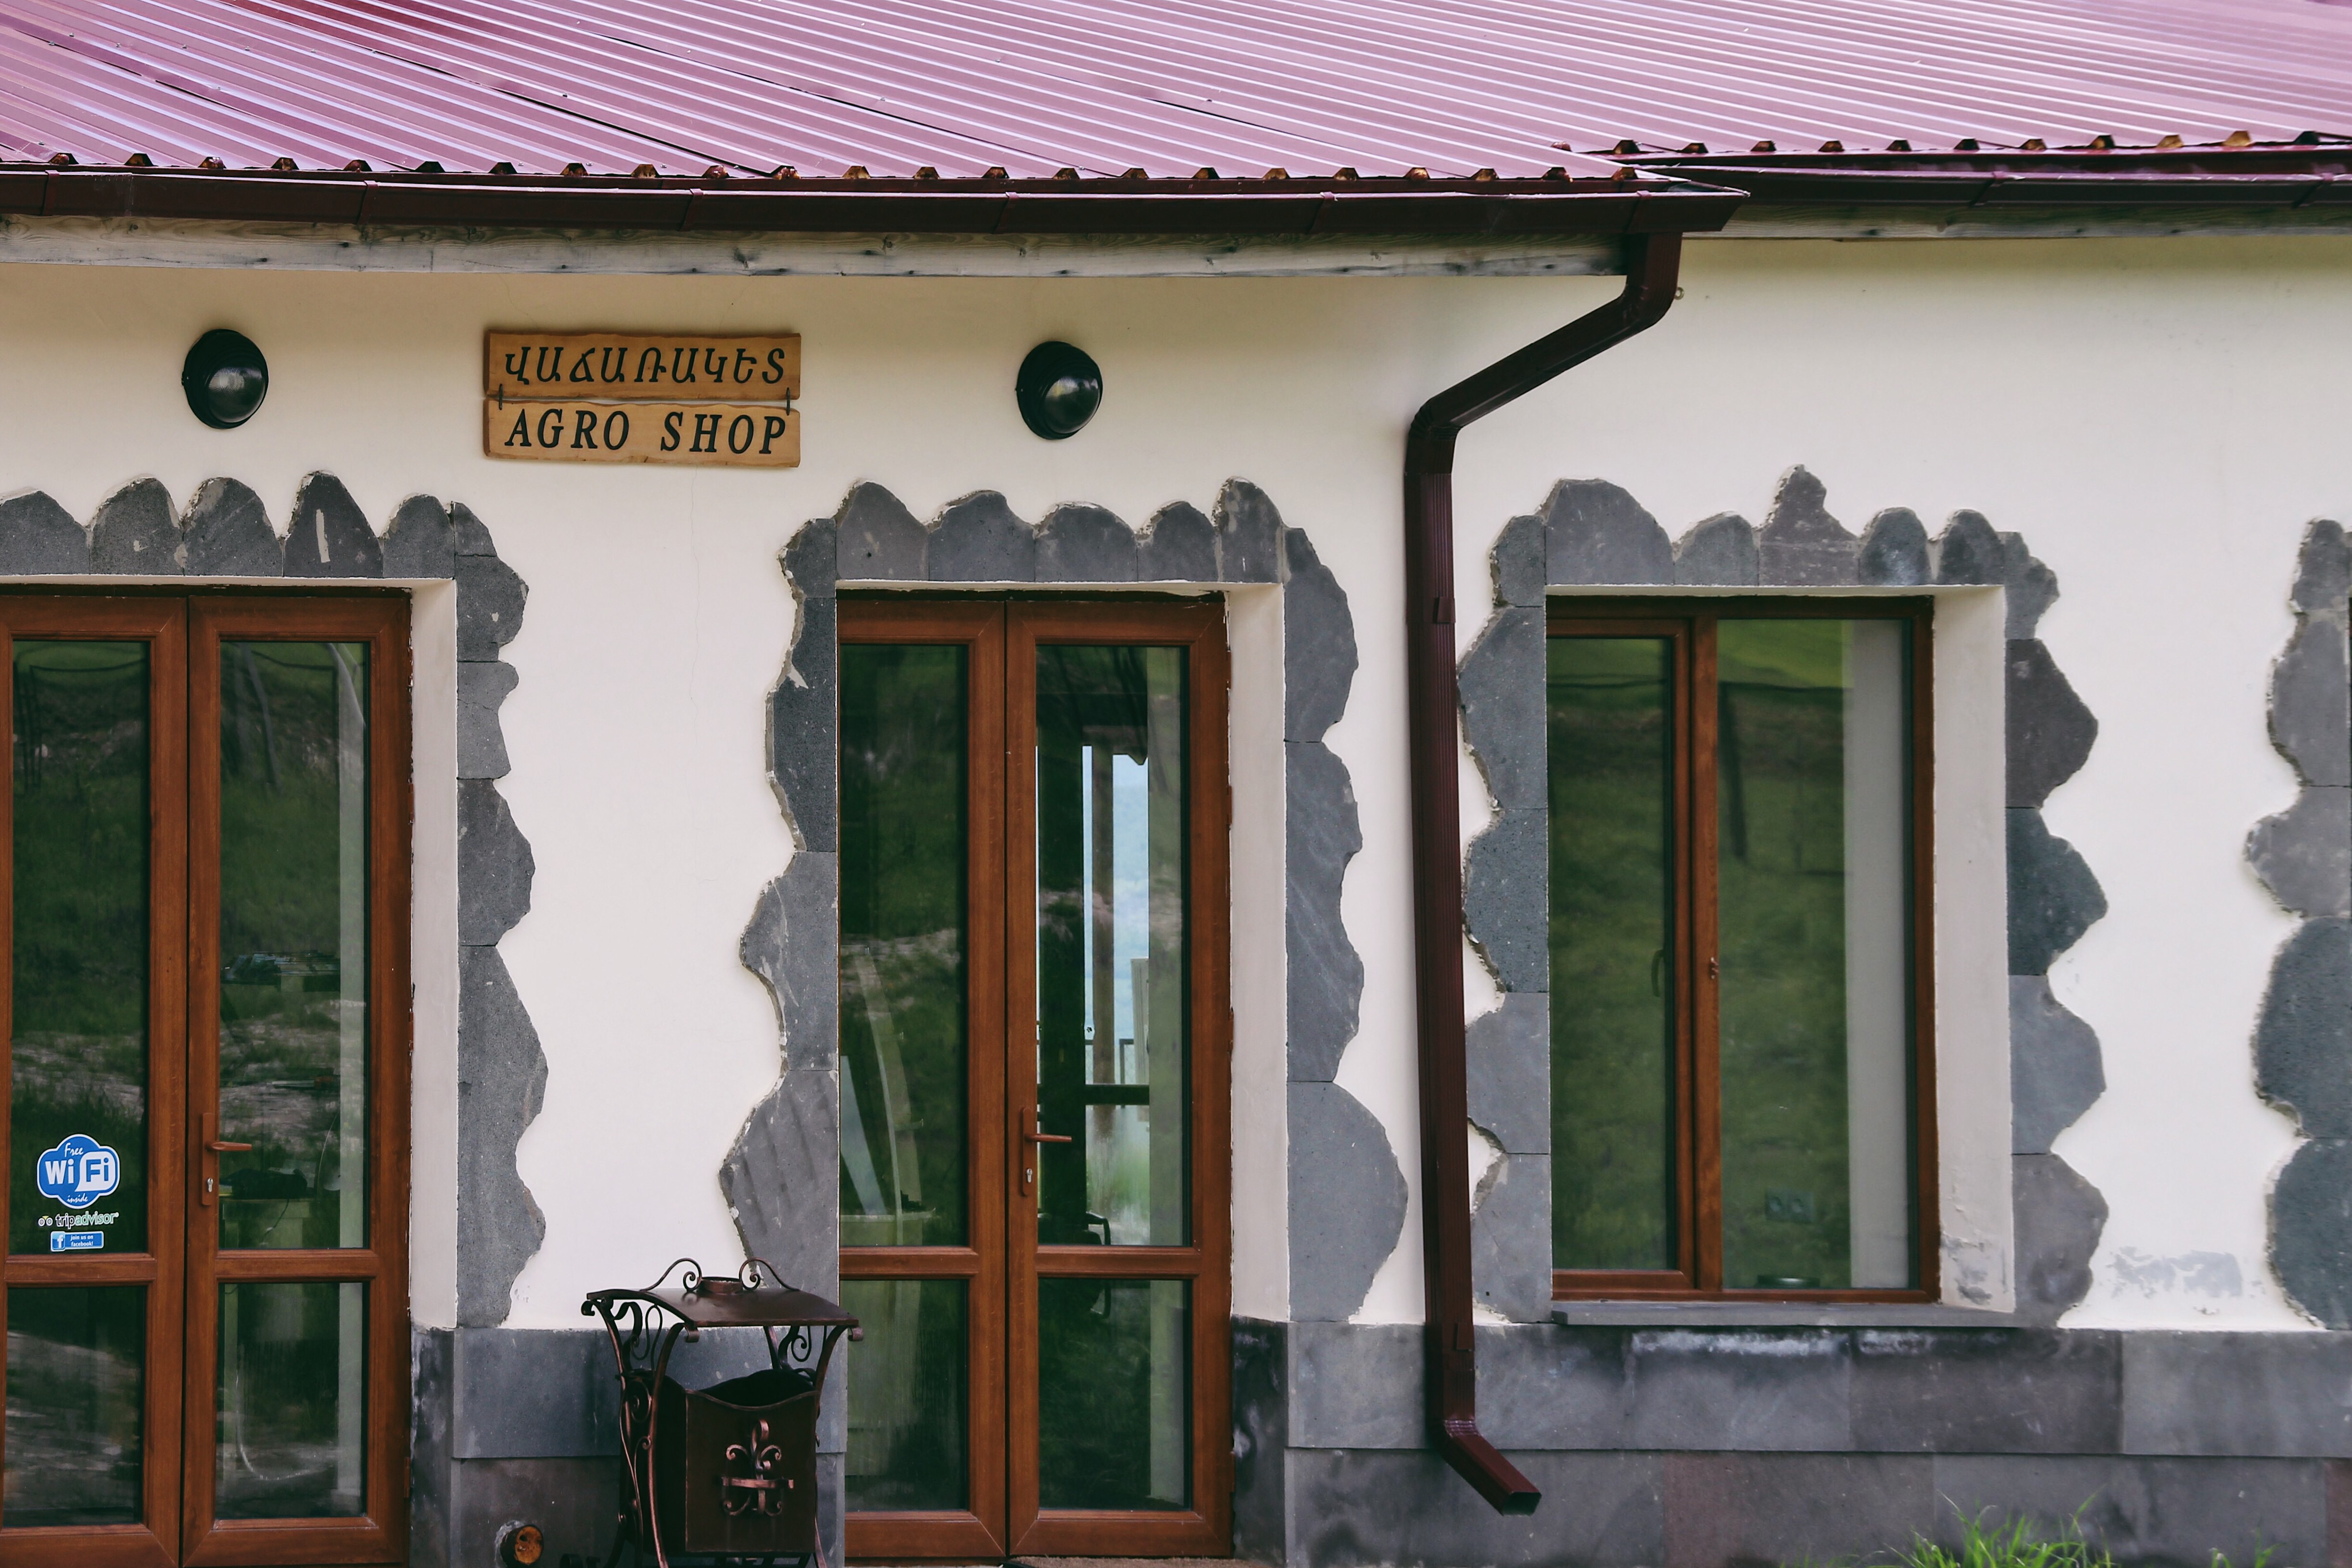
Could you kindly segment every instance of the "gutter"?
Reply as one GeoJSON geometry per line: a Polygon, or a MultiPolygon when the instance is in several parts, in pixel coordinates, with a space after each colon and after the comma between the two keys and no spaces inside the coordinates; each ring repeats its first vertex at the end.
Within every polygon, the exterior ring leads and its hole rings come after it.
{"type": "Polygon", "coordinates": [[[1289,179],[1121,178],[1012,180],[730,178],[716,170],[699,178],[339,171],[101,168],[56,163],[0,165],[0,215],[342,225],[652,231],[1066,235],[1411,236],[1622,235],[1718,227],[1742,198],[1737,192],[1627,169],[1612,177],[1289,179]]]}
{"type": "Polygon", "coordinates": [[[1455,439],[1463,427],[1657,322],[1675,299],[1683,236],[1667,232],[1626,240],[1623,289],[1615,300],[1428,399],[1411,423],[1404,468],[1409,743],[1424,1242],[1426,1397],[1431,1442],[1450,1465],[1501,1514],[1532,1514],[1541,1494],[1478,1429],[1473,1310],[1463,953],[1464,880],[1460,817],[1452,476],[1455,439]]]}

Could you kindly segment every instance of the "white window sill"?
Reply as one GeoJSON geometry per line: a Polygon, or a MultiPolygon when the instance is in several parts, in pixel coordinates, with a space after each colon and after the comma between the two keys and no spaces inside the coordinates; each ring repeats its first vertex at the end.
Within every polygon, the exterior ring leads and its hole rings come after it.
{"type": "Polygon", "coordinates": [[[1744,1302],[1734,1300],[1612,1302],[1598,1300],[1555,1301],[1551,1314],[1556,1324],[1581,1327],[1685,1328],[1723,1327],[1930,1328],[2011,1328],[2026,1326],[2018,1314],[1932,1303],[1811,1303],[1780,1301],[1744,1302]]]}

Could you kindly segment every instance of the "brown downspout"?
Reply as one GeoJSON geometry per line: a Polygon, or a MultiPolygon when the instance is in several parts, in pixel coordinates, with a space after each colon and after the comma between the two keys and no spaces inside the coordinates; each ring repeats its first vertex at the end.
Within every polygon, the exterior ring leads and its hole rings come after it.
{"type": "Polygon", "coordinates": [[[1473,1313],[1462,940],[1464,902],[1459,794],[1452,475],[1455,439],[1462,427],[1657,322],[1674,300],[1680,255],[1679,233],[1629,237],[1624,250],[1624,289],[1615,300],[1427,400],[1410,426],[1404,470],[1409,732],[1426,1308],[1426,1394],[1432,1439],[1442,1456],[1500,1513],[1534,1512],[1541,1494],[1477,1428],[1473,1313]]]}

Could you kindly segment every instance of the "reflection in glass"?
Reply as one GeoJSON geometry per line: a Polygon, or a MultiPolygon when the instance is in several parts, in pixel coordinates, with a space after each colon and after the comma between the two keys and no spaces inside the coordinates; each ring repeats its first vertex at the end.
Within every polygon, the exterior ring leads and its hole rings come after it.
{"type": "Polygon", "coordinates": [[[1906,624],[1895,620],[1724,619],[1718,634],[1718,783],[1723,1256],[1725,1283],[1733,1289],[1903,1288],[1913,1279],[1907,930],[1909,777],[1906,624]]]}
{"type": "Polygon", "coordinates": [[[102,1237],[104,1251],[138,1251],[145,1248],[150,752],[148,647],[143,642],[16,641],[13,657],[14,980],[11,1056],[9,1251],[47,1252],[71,1237],[102,1237]],[[51,1192],[42,1193],[42,1152],[54,1150],[51,1192]]]}
{"type": "Polygon", "coordinates": [[[853,1279],[842,1281],[842,1305],[860,1321],[863,1341],[846,1346],[847,1403],[846,1507],[853,1511],[968,1509],[966,1387],[968,1358],[967,1285],[961,1279],[908,1280],[853,1279]]]}
{"type": "Polygon", "coordinates": [[[10,1528],[135,1523],[142,1518],[143,1291],[142,1287],[10,1289],[7,1292],[5,1482],[0,1514],[10,1528]]]}
{"type": "Polygon", "coordinates": [[[1037,1064],[1040,1131],[1072,1141],[1038,1146],[1040,1244],[1187,1244],[1187,1022],[1185,656],[1180,647],[1048,646],[1037,649],[1037,1064]]]}
{"type": "Polygon", "coordinates": [[[1178,1510],[1190,1505],[1189,1281],[1049,1278],[1037,1280],[1040,1338],[1038,1394],[1040,1506],[1046,1509],[1178,1510]]]}
{"type": "Polygon", "coordinates": [[[966,1021],[966,649],[957,646],[848,645],[840,647],[840,997],[842,1246],[958,1245],[966,1240],[967,1035],[966,1021]]]}
{"type": "Polygon", "coordinates": [[[1664,639],[1555,637],[1549,639],[1549,849],[1554,1267],[1565,1269],[1669,1269],[1677,1267],[1673,849],[1672,644],[1664,639]]]}
{"type": "Polygon", "coordinates": [[[217,1515],[224,1519],[350,1516],[362,1511],[364,1451],[365,1286],[359,1283],[270,1283],[224,1284],[220,1289],[215,1496],[217,1515]]]}
{"type": "Polygon", "coordinates": [[[368,648],[358,643],[225,642],[221,647],[220,928],[220,1123],[223,1141],[254,1145],[253,1151],[221,1155],[220,1245],[225,1248],[361,1247],[366,1244],[368,648]]]}

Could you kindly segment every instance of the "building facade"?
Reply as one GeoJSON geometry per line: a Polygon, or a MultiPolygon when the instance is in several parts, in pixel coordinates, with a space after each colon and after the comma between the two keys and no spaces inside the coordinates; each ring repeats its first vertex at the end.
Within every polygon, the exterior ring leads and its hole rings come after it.
{"type": "MultiPolygon", "coordinates": [[[[1418,166],[1439,195],[1489,205],[1405,234],[1237,231],[1286,181],[1136,180],[1039,141],[1090,198],[1230,205],[1051,215],[1038,232],[906,228],[914,201],[1058,199],[1052,170],[900,179],[877,131],[871,182],[595,171],[475,174],[506,216],[379,168],[282,178],[324,216],[191,157],[130,163],[131,110],[73,149],[28,132],[3,227],[0,605],[14,658],[8,1404],[0,1557],[490,1564],[529,1523],[556,1554],[600,1561],[614,1541],[617,1390],[585,1293],[754,1258],[857,1314],[820,1431],[827,1556],[884,1563],[1123,1555],[1306,1563],[1714,1563],[1872,1554],[1991,1515],[2074,1518],[2127,1562],[2352,1555],[2352,561],[2336,390],[2352,298],[2336,149],[2352,99],[2315,67],[2311,81],[2166,79],[2174,115],[2099,166],[2078,100],[2001,111],[1952,153],[1705,153],[1645,128],[1604,167],[1418,166]],[[258,410],[216,429],[183,372],[215,330],[267,356],[258,410]],[[683,387],[677,354],[791,340],[793,398],[683,387]],[[1416,411],[1528,345],[1598,320],[1560,374],[1483,382],[1454,441],[1416,411]],[[789,423],[797,463],[688,462],[702,406],[789,423]],[[1065,437],[1015,381],[1045,343],[1080,349],[1100,388],[1065,437]],[[578,393],[585,333],[670,356],[667,401],[605,373],[578,393]],[[737,198],[837,204],[656,232],[633,201],[737,198]],[[610,415],[682,407],[686,452],[625,463],[610,415]],[[1430,1012],[1459,973],[1455,1044],[1430,1012]]],[[[711,1381],[757,1355],[731,1331],[682,1349],[680,1378],[711,1381]]],[[[1352,180],[1298,163],[1285,178],[1344,205],[1352,180]]],[[[2248,11],[2265,50],[2318,23],[2248,11]]],[[[1911,140],[1853,101],[1851,135],[1911,140]]]]}

